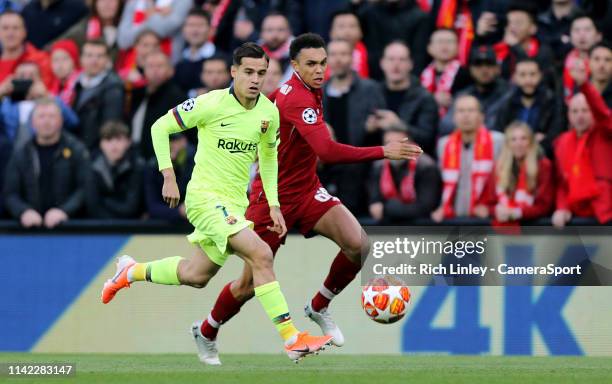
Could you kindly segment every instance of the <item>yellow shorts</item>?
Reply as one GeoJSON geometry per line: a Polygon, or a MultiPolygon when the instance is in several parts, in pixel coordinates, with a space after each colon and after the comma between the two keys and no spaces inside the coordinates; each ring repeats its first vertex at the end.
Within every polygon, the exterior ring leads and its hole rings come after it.
{"type": "Polygon", "coordinates": [[[195,230],[187,238],[189,242],[199,245],[213,262],[219,266],[223,266],[229,255],[233,253],[228,243],[229,237],[239,232],[243,229],[247,227],[253,228],[253,223],[245,218],[246,206],[237,206],[226,201],[220,196],[198,194],[197,197],[190,198],[188,193],[186,199],[186,212],[189,222],[194,226],[195,230]]]}

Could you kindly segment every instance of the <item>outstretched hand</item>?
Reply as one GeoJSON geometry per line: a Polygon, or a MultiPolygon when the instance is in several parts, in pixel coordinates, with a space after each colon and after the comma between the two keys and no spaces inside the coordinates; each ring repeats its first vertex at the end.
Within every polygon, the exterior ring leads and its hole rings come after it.
{"type": "Polygon", "coordinates": [[[402,160],[407,159],[416,160],[424,151],[417,145],[411,144],[407,138],[401,141],[389,142],[383,147],[384,153],[385,158],[392,160],[402,160]]]}

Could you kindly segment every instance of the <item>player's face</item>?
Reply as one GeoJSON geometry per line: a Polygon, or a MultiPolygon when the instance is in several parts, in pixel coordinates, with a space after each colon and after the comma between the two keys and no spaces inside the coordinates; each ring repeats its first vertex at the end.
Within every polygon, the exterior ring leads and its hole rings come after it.
{"type": "Polygon", "coordinates": [[[525,158],[529,149],[531,142],[530,134],[523,126],[519,126],[509,131],[508,144],[511,152],[515,158],[520,160],[525,158]]]}
{"type": "Polygon", "coordinates": [[[231,69],[231,74],[234,81],[234,89],[237,94],[247,99],[256,99],[260,92],[261,92],[267,71],[268,63],[265,58],[250,58],[246,57],[242,59],[241,65],[233,65],[231,69]]]}
{"type": "Polygon", "coordinates": [[[295,60],[292,60],[291,63],[294,69],[305,83],[312,88],[317,89],[323,87],[324,75],[327,65],[327,54],[325,48],[303,48],[298,54],[295,60]]]}

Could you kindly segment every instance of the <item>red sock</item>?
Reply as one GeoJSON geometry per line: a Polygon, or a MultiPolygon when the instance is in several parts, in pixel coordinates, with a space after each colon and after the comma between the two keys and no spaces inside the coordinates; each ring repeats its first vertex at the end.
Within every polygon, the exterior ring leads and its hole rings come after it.
{"type": "Polygon", "coordinates": [[[244,303],[237,300],[233,295],[230,289],[231,281],[223,288],[218,297],[211,312],[202,324],[201,328],[201,332],[203,336],[210,340],[216,339],[220,325],[225,323],[231,319],[235,315],[239,312],[241,307],[244,303]]]}
{"type": "Polygon", "coordinates": [[[355,277],[361,268],[361,265],[353,263],[341,250],[332,263],[329,273],[325,280],[321,289],[316,294],[312,300],[311,304],[314,311],[318,312],[322,309],[327,307],[332,299],[344,289],[355,277]]]}

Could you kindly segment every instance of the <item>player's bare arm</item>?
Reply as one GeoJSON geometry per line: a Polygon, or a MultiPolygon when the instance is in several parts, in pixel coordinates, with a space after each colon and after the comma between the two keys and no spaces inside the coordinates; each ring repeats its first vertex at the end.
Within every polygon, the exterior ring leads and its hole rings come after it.
{"type": "Polygon", "coordinates": [[[168,204],[170,208],[174,208],[178,206],[180,199],[180,194],[175,174],[173,168],[168,168],[161,170],[164,180],[162,188],[162,196],[164,201],[168,204]]]}

